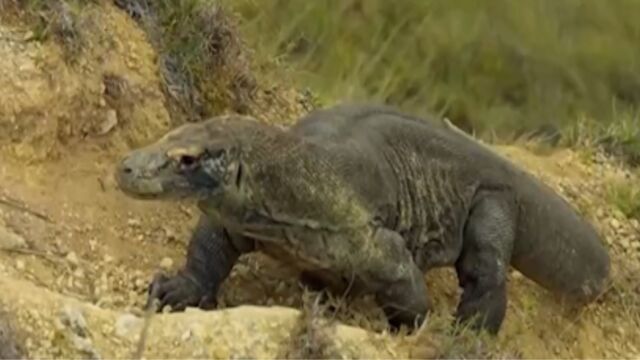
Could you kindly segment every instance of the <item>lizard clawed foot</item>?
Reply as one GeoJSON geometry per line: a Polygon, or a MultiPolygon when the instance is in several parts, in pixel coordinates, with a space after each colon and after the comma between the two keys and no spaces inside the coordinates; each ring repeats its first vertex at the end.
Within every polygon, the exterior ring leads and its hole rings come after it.
{"type": "Polygon", "coordinates": [[[186,307],[195,306],[206,310],[215,308],[217,304],[214,294],[208,291],[193,278],[183,273],[179,273],[173,276],[168,276],[163,273],[157,273],[154,277],[149,287],[148,294],[147,309],[155,298],[159,301],[157,311],[160,312],[166,306],[170,306],[172,312],[183,311],[186,307]]]}
{"type": "Polygon", "coordinates": [[[492,288],[472,291],[468,292],[472,295],[463,298],[456,312],[456,323],[465,323],[469,325],[471,329],[480,330],[486,330],[489,334],[496,335],[498,332],[505,316],[506,308],[506,285],[503,283],[492,288]]]}

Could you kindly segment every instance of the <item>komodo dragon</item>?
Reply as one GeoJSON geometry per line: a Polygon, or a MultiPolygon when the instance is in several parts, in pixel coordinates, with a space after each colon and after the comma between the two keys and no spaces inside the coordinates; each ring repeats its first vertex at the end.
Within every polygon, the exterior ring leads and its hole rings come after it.
{"type": "Polygon", "coordinates": [[[121,190],[138,199],[195,199],[203,212],[188,247],[186,265],[175,275],[156,274],[150,286],[162,305],[179,312],[187,306],[214,307],[217,290],[241,254],[258,250],[299,268],[306,281],[318,281],[330,289],[355,289],[373,294],[393,327],[420,325],[431,307],[423,274],[434,267],[454,266],[463,292],[456,313],[457,320],[496,335],[506,312],[506,281],[509,264],[534,281],[562,297],[584,303],[591,301],[606,287],[611,262],[598,234],[571,206],[544,184],[465,135],[429,121],[409,116],[391,107],[370,105],[342,105],[313,112],[288,129],[281,129],[244,116],[219,116],[199,123],[182,125],[151,145],[131,152],[119,163],[116,177],[121,190]]]}

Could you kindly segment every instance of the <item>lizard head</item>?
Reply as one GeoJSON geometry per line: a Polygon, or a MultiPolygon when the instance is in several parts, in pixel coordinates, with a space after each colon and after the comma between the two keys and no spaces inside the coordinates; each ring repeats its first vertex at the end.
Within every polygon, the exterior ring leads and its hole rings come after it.
{"type": "Polygon", "coordinates": [[[116,169],[116,180],[120,189],[129,196],[140,199],[164,199],[189,198],[202,199],[222,191],[239,183],[242,172],[240,161],[240,146],[236,136],[232,134],[234,129],[252,119],[239,116],[218,116],[202,122],[183,125],[169,132],[154,143],[132,151],[119,162],[116,169]]]}

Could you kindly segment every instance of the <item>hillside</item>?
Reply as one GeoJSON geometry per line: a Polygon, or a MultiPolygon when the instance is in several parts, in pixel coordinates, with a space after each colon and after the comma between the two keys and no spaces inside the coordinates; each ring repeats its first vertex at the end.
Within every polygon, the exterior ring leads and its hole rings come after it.
{"type": "Polygon", "coordinates": [[[452,270],[435,271],[427,275],[437,311],[416,335],[390,335],[385,331],[380,313],[369,298],[347,303],[336,300],[337,313],[315,304],[313,295],[298,286],[295,271],[258,253],[243,257],[220,292],[221,310],[154,315],[147,324],[143,311],[148,281],[158,268],[175,269],[183,263],[186,242],[197,217],[197,209],[190,203],[153,203],[131,200],[117,190],[111,173],[116,160],[130,148],[149,142],[173,126],[219,113],[238,112],[257,116],[276,124],[286,125],[314,107],[334,100],[301,86],[290,67],[274,59],[264,59],[248,38],[251,28],[230,10],[196,0],[145,8],[151,1],[17,1],[0,1],[0,155],[0,355],[14,342],[28,358],[129,358],[140,355],[141,338],[144,358],[331,357],[398,358],[495,357],[632,358],[640,356],[640,221],[639,171],[596,146],[588,138],[571,148],[554,147],[533,140],[493,146],[498,151],[543,179],[579,208],[605,236],[613,259],[612,286],[597,302],[577,312],[563,307],[542,289],[514,271],[509,276],[509,307],[503,330],[495,340],[466,332],[454,336],[448,324],[459,294],[452,270]]]}

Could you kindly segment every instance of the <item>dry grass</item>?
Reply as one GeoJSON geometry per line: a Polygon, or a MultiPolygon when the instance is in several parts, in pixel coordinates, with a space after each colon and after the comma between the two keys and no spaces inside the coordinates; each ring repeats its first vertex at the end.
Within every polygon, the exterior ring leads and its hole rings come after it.
{"type": "Polygon", "coordinates": [[[197,121],[229,108],[236,112],[246,113],[257,83],[250,70],[246,50],[237,33],[233,19],[223,8],[210,1],[192,0],[153,1],[149,0],[115,0],[116,5],[128,12],[146,32],[151,42],[158,52],[162,71],[166,86],[165,92],[172,101],[173,116],[178,116],[187,121],[197,121]]]}
{"type": "Polygon", "coordinates": [[[325,316],[328,306],[327,304],[322,304],[322,295],[305,292],[303,298],[303,305],[299,328],[292,334],[290,346],[282,357],[289,359],[328,359],[339,358],[340,356],[333,347],[331,342],[326,335],[326,331],[330,331],[331,321],[328,321],[325,316]]]}
{"type": "Polygon", "coordinates": [[[16,17],[27,23],[31,24],[32,32],[31,41],[37,41],[41,42],[52,38],[57,41],[63,46],[65,59],[70,64],[74,64],[84,45],[84,39],[80,30],[81,26],[87,26],[83,22],[81,15],[82,8],[88,4],[96,1],[76,0],[1,0],[5,2],[2,8],[10,14],[16,14],[16,17]]]}

